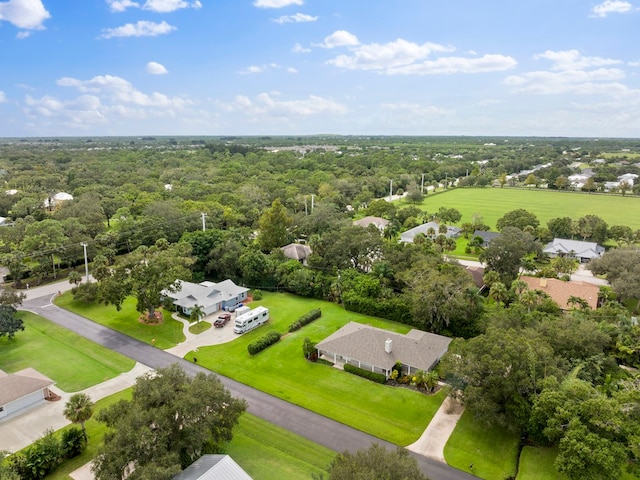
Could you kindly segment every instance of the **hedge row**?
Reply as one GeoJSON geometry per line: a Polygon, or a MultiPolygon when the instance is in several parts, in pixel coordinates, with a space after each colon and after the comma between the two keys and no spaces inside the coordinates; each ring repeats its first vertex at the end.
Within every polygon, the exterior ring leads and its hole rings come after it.
{"type": "Polygon", "coordinates": [[[410,308],[406,301],[400,298],[378,299],[379,298],[364,297],[351,293],[346,293],[342,298],[344,306],[347,310],[368,315],[379,317],[414,326],[410,308]]]}
{"type": "Polygon", "coordinates": [[[312,322],[312,321],[321,317],[321,311],[318,307],[317,309],[312,310],[295,321],[290,324],[288,328],[288,332],[293,332],[312,322]]]}
{"type": "Polygon", "coordinates": [[[356,367],[350,364],[344,364],[344,371],[348,372],[375,382],[378,383],[383,384],[387,381],[385,375],[374,372],[356,367]]]}
{"type": "Polygon", "coordinates": [[[255,355],[269,346],[279,341],[281,337],[280,333],[275,331],[271,331],[261,337],[256,341],[248,345],[247,349],[250,355],[255,355]]]}

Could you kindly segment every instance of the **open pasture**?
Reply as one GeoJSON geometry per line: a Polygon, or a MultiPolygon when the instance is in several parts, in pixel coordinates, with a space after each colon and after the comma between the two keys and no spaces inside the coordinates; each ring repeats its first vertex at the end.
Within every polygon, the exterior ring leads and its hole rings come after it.
{"type": "MultiPolygon", "coordinates": [[[[492,229],[496,229],[496,221],[507,212],[521,208],[536,214],[541,225],[545,225],[550,219],[567,216],[576,219],[589,214],[597,215],[605,220],[609,225],[627,225],[635,230],[640,228],[640,197],[598,194],[589,194],[574,192],[564,192],[542,189],[515,189],[506,188],[460,188],[426,196],[419,208],[430,213],[435,213],[440,207],[457,208],[462,214],[462,223],[471,221],[473,214],[478,213],[492,229]]],[[[399,207],[409,205],[403,200],[398,203],[399,207]]]]}

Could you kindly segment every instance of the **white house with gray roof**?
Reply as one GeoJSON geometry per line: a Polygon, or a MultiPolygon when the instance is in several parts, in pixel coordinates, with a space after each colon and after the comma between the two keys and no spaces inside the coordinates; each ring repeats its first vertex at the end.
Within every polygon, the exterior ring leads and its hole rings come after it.
{"type": "Polygon", "coordinates": [[[203,309],[205,316],[212,314],[217,311],[224,310],[225,307],[237,305],[247,298],[247,293],[249,289],[237,285],[231,280],[227,280],[217,283],[206,281],[197,284],[185,281],[179,280],[176,292],[164,291],[163,295],[171,300],[176,309],[188,316],[196,304],[203,309]]]}
{"type": "Polygon", "coordinates": [[[452,339],[439,335],[419,330],[413,329],[406,334],[400,334],[354,322],[350,322],[316,345],[319,356],[337,364],[348,364],[378,373],[383,374],[388,378],[396,362],[401,362],[403,366],[403,374],[411,375],[420,370],[428,371],[436,366],[441,357],[445,354],[452,339]]]}
{"type": "Polygon", "coordinates": [[[589,242],[558,238],[554,238],[554,240],[546,245],[542,251],[552,257],[556,257],[560,256],[571,257],[576,259],[583,263],[587,262],[595,258],[599,258],[604,254],[605,248],[594,242],[589,242]]]}
{"type": "Polygon", "coordinates": [[[41,402],[51,395],[50,389],[55,382],[32,368],[28,368],[12,374],[8,374],[0,369],[0,419],[4,418],[41,402]]]}

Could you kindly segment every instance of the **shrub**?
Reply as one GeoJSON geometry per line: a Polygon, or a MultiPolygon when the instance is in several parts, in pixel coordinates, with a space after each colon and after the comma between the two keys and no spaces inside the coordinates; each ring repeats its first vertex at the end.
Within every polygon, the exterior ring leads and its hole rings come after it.
{"type": "Polygon", "coordinates": [[[280,333],[275,331],[271,331],[261,337],[256,341],[248,345],[247,349],[250,355],[255,355],[269,346],[279,341],[281,337],[280,333]]]}
{"type": "Polygon", "coordinates": [[[298,330],[304,326],[310,323],[314,320],[321,317],[321,311],[319,308],[313,310],[302,316],[295,321],[290,324],[287,331],[292,332],[298,330]]]}
{"type": "Polygon", "coordinates": [[[387,381],[385,375],[374,372],[367,370],[362,369],[349,364],[344,364],[344,371],[348,372],[375,382],[378,383],[383,384],[387,381]]]}
{"type": "Polygon", "coordinates": [[[263,294],[261,290],[257,289],[252,291],[252,298],[257,301],[262,299],[263,298],[263,294]]]}
{"type": "Polygon", "coordinates": [[[59,441],[52,430],[47,430],[44,435],[21,453],[11,457],[11,468],[24,480],[38,480],[44,478],[57,467],[62,457],[62,449],[59,441]]]}
{"type": "Polygon", "coordinates": [[[380,317],[406,324],[414,326],[418,326],[413,320],[410,307],[404,299],[400,298],[379,299],[375,298],[365,297],[350,293],[342,296],[344,306],[347,310],[368,315],[380,317]]]}
{"type": "Polygon", "coordinates": [[[62,432],[61,441],[62,455],[68,458],[72,458],[82,453],[86,447],[87,441],[81,428],[77,427],[72,427],[62,432]]]}
{"type": "Polygon", "coordinates": [[[94,282],[89,283],[82,283],[72,288],[71,290],[74,300],[83,302],[87,303],[91,303],[95,302],[98,298],[98,284],[94,282]]]}

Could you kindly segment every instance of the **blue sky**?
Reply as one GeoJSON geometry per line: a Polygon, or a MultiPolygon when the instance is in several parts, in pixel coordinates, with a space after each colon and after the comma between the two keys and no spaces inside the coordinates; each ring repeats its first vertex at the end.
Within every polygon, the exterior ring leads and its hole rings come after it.
{"type": "Polygon", "coordinates": [[[496,135],[640,137],[640,0],[539,0],[533,1],[415,0],[0,0],[0,137],[130,135],[298,135],[315,134],[420,135],[496,135]]]}

